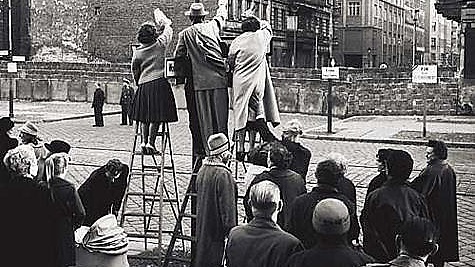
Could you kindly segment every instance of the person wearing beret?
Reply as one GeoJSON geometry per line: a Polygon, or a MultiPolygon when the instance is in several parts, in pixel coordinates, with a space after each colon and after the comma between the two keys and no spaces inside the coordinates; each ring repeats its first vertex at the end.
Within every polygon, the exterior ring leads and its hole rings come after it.
{"type": "Polygon", "coordinates": [[[10,175],[3,162],[3,158],[4,158],[8,150],[12,149],[18,146],[18,140],[14,138],[10,137],[10,132],[14,125],[13,121],[8,117],[2,117],[0,120],[0,183],[8,181],[10,175]]]}

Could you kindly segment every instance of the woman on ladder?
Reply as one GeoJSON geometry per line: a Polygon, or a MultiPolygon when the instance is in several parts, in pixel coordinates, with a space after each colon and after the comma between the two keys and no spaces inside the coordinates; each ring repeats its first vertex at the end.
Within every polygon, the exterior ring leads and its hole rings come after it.
{"type": "Polygon", "coordinates": [[[158,7],[154,12],[155,23],[150,22],[146,22],[141,25],[137,34],[137,39],[140,45],[134,52],[131,65],[133,78],[138,88],[133,101],[131,111],[131,118],[141,124],[141,130],[142,138],[141,149],[144,154],[153,154],[158,153],[155,144],[159,126],[161,122],[175,122],[178,120],[174,96],[170,85],[164,75],[164,65],[166,49],[172,38],[173,31],[171,27],[171,21],[158,7]]]}

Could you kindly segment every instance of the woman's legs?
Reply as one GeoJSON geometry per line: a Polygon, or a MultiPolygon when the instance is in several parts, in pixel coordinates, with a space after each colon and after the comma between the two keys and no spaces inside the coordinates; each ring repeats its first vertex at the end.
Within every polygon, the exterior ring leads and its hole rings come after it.
{"type": "Polygon", "coordinates": [[[160,123],[161,122],[152,122],[150,123],[149,134],[149,142],[148,142],[151,146],[155,148],[156,137],[157,137],[159,127],[160,123]]]}

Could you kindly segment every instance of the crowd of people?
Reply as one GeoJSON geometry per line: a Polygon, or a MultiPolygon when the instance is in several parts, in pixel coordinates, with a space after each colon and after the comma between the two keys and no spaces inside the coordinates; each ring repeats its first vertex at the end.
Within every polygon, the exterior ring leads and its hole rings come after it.
{"type": "MultiPolygon", "coordinates": [[[[0,121],[0,155],[2,159],[0,166],[0,208],[2,215],[0,222],[0,257],[4,266],[40,266],[63,267],[76,265],[76,245],[74,231],[81,226],[91,226],[102,217],[110,214],[117,215],[126,189],[129,167],[116,159],[109,160],[107,164],[94,171],[90,175],[77,190],[74,183],[67,174],[70,160],[69,154],[71,147],[68,143],[62,140],[53,140],[49,143],[43,142],[39,135],[39,128],[29,121],[19,128],[19,138],[15,138],[10,134],[15,124],[7,117],[2,117],[0,121]]],[[[112,245],[109,250],[115,250],[112,245]]]]}

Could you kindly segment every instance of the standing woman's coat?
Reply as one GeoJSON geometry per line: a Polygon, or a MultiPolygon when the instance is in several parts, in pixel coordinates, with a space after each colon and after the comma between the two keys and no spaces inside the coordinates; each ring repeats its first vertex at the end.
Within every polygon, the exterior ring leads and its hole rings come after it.
{"type": "Polygon", "coordinates": [[[259,95],[263,100],[264,113],[266,121],[271,121],[275,127],[280,123],[280,118],[274,88],[272,84],[269,68],[266,58],[266,54],[272,37],[272,31],[268,22],[261,21],[261,28],[255,32],[245,32],[239,36],[231,43],[229,54],[229,64],[231,69],[233,69],[233,101],[235,124],[235,129],[238,130],[245,128],[246,124],[249,119],[249,102],[253,94],[259,95]]]}
{"type": "Polygon", "coordinates": [[[76,265],[74,230],[80,226],[86,214],[79,196],[73,184],[59,177],[55,177],[49,180],[50,188],[50,192],[52,204],[52,211],[54,223],[55,249],[57,257],[56,266],[72,266],[76,265]]]}
{"type": "Polygon", "coordinates": [[[411,184],[413,188],[422,194],[425,198],[428,205],[430,215],[433,221],[440,231],[439,248],[436,254],[430,258],[434,261],[438,261],[451,262],[459,260],[458,245],[457,205],[456,202],[456,174],[449,164],[443,160],[437,159],[429,162],[427,166],[411,184]]]}

